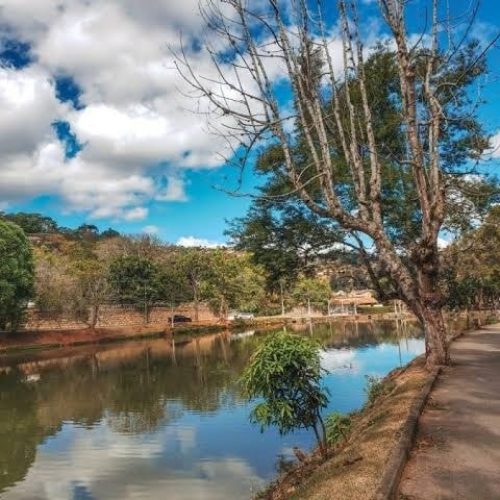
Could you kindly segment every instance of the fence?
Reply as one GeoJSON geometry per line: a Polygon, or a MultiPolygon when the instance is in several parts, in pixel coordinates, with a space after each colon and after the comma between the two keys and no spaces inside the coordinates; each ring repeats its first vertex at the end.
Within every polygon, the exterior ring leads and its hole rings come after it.
{"type": "MultiPolygon", "coordinates": [[[[129,327],[151,325],[167,325],[172,315],[172,308],[164,305],[150,307],[146,318],[144,309],[134,305],[104,305],[99,307],[97,315],[96,328],[129,327]]],[[[23,326],[23,330],[64,330],[88,328],[91,322],[63,316],[47,316],[34,308],[28,310],[26,320],[23,326]]],[[[199,304],[198,313],[198,319],[203,322],[214,321],[218,318],[213,314],[206,304],[199,304]]],[[[193,304],[184,304],[175,308],[173,314],[187,316],[194,321],[195,311],[193,304]]],[[[93,313],[90,309],[87,318],[91,318],[93,313]]]]}

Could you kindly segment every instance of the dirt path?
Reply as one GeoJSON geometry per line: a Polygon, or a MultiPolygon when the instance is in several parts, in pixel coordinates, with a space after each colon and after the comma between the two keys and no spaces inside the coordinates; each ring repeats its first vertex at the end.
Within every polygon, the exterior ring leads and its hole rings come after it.
{"type": "Polygon", "coordinates": [[[500,499],[500,323],[466,335],[453,343],[452,351],[453,366],[445,370],[439,378],[419,423],[419,430],[416,443],[404,472],[400,487],[400,499],[413,500],[454,499],[481,500],[500,499]]]}

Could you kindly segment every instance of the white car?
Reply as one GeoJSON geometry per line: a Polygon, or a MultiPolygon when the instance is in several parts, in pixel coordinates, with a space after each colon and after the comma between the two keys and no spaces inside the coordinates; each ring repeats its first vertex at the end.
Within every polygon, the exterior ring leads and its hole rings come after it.
{"type": "Polygon", "coordinates": [[[238,319],[247,320],[252,319],[255,317],[253,313],[239,312],[233,312],[229,314],[228,319],[230,320],[234,320],[238,319]]]}

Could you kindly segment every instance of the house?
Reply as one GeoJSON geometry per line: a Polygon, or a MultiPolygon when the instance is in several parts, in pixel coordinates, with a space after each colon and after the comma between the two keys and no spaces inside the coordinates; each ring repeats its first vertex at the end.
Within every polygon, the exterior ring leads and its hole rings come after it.
{"type": "Polygon", "coordinates": [[[349,313],[357,314],[357,306],[376,306],[380,305],[376,299],[372,290],[366,290],[354,290],[350,292],[342,291],[333,293],[330,302],[330,314],[349,313]]]}

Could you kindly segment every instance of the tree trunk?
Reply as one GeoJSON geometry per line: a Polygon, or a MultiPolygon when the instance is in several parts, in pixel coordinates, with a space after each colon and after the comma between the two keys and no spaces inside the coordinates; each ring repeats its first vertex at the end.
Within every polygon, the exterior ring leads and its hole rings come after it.
{"type": "Polygon", "coordinates": [[[92,330],[93,328],[94,330],[98,321],[99,313],[99,305],[94,304],[92,307],[91,312],[91,321],[90,321],[92,330]]]}
{"type": "Polygon", "coordinates": [[[423,305],[418,315],[424,329],[426,348],[426,364],[429,369],[442,365],[447,365],[450,361],[448,347],[448,343],[446,337],[446,328],[441,308],[439,307],[431,307],[423,305]]]}
{"type": "Polygon", "coordinates": [[[194,294],[194,316],[195,322],[198,322],[199,320],[199,301],[198,294],[196,289],[195,287],[194,294]]]}

